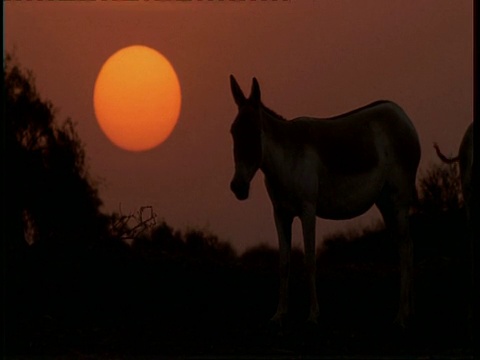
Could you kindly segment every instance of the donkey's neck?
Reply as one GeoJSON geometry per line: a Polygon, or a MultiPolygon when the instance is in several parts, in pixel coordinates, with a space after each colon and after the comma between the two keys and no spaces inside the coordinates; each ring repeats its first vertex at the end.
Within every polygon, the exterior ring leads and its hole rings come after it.
{"type": "Polygon", "coordinates": [[[292,159],[297,151],[294,146],[298,146],[292,140],[291,127],[288,121],[276,114],[272,111],[263,107],[262,110],[262,162],[261,169],[267,177],[271,174],[277,173],[284,170],[287,164],[291,164],[292,159]]]}

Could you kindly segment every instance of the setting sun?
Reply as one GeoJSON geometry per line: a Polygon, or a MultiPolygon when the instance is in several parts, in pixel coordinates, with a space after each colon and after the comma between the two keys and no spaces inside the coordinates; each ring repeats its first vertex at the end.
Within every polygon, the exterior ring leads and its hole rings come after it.
{"type": "Polygon", "coordinates": [[[96,117],[101,128],[107,137],[116,145],[126,150],[133,151],[145,151],[155,147],[167,139],[173,130],[179,117],[181,105],[181,93],[179,81],[174,69],[168,60],[157,51],[145,46],[136,45],[121,49],[112,55],[103,65],[96,79],[93,98],[96,117]]]}

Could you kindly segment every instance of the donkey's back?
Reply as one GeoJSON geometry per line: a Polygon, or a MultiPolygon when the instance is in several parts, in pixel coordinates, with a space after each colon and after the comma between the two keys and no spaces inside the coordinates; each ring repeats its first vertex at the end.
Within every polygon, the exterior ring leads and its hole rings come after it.
{"type": "Polygon", "coordinates": [[[420,158],[420,147],[417,133],[411,121],[401,107],[391,101],[381,100],[344,114],[328,118],[322,118],[300,117],[292,120],[290,134],[295,139],[296,134],[301,133],[307,146],[315,148],[327,168],[335,173],[350,175],[371,170],[377,166],[390,166],[398,163],[415,172],[420,158]]]}

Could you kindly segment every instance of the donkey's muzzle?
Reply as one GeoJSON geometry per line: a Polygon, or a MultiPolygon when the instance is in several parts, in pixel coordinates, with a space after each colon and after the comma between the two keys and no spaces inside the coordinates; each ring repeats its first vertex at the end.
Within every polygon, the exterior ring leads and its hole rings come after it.
{"type": "Polygon", "coordinates": [[[249,194],[249,183],[242,181],[232,180],[231,184],[230,185],[231,190],[235,195],[238,200],[245,200],[248,198],[249,194]]]}

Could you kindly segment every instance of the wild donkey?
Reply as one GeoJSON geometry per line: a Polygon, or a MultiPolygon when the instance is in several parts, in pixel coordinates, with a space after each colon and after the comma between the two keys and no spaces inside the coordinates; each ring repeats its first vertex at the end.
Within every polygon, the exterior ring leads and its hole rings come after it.
{"type": "Polygon", "coordinates": [[[310,310],[308,321],[316,323],[319,315],[315,280],[315,230],[316,216],[329,219],[349,219],[364,213],[374,204],[379,208],[385,223],[399,243],[401,269],[400,273],[400,305],[396,321],[403,327],[413,311],[413,299],[412,284],[413,264],[412,243],[409,233],[408,215],[410,207],[416,198],[415,178],[420,156],[420,147],[416,130],[403,110],[391,101],[379,101],[345,114],[326,119],[302,117],[287,121],[262,104],[259,84],[254,77],[250,97],[246,98],[234,77],[230,76],[231,90],[239,111],[231,128],[234,147],[235,172],[230,188],[239,200],[247,200],[249,193],[249,184],[259,168],[265,174],[265,184],[272,203],[279,244],[280,266],[280,287],[278,308],[272,320],[281,324],[286,316],[291,242],[291,228],[294,217],[299,217],[302,225],[309,288],[310,310]]]}

